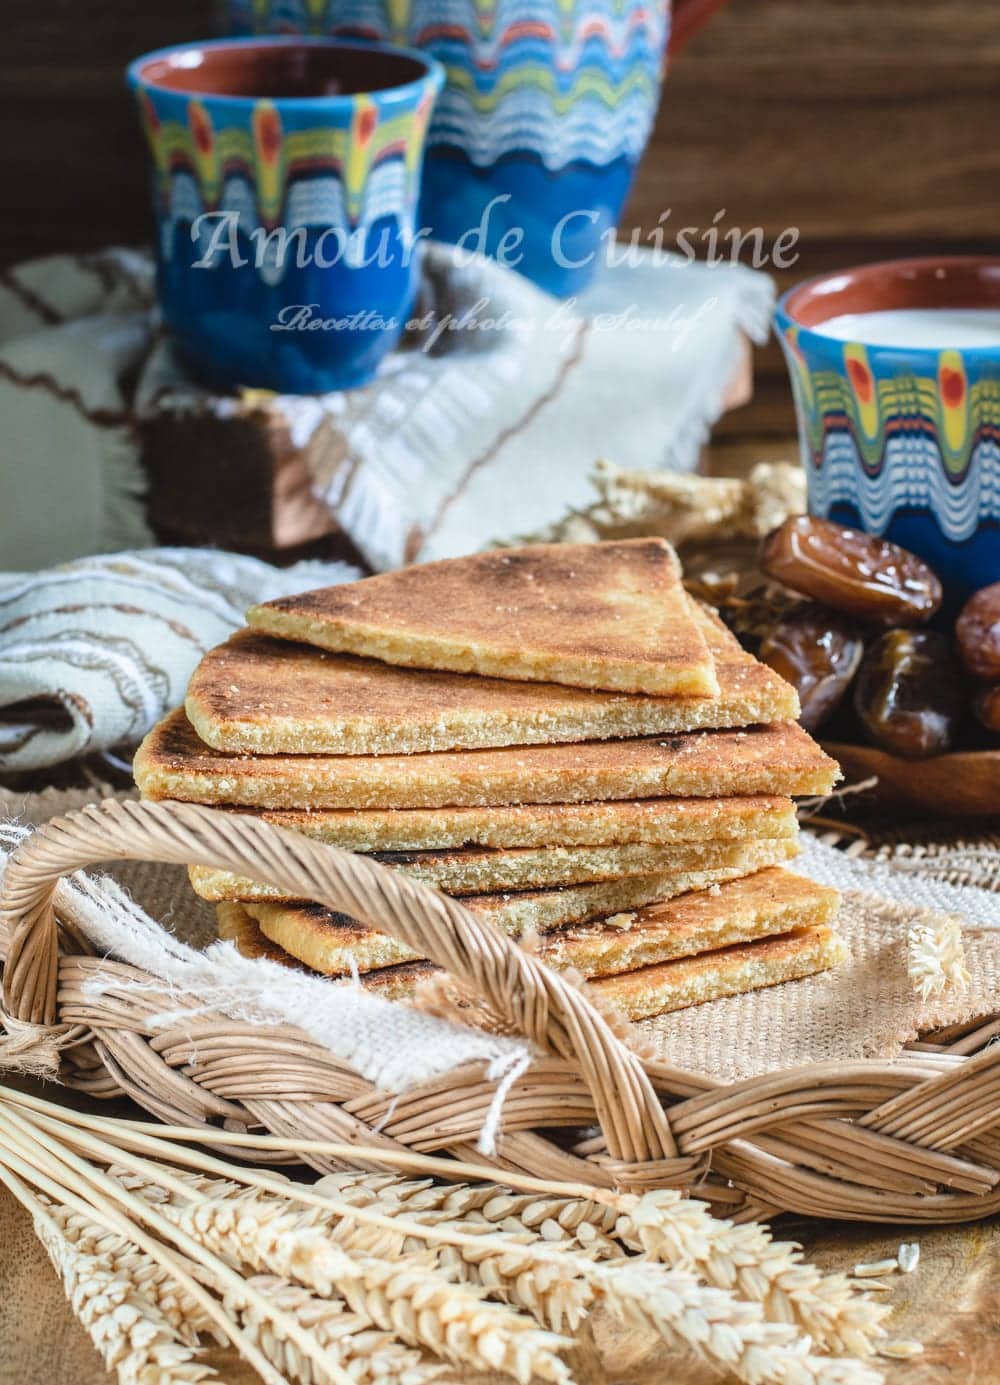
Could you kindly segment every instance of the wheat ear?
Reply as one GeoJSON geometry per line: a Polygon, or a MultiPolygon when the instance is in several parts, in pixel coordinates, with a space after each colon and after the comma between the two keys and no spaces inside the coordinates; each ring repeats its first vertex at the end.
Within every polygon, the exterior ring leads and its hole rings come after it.
{"type": "MultiPolygon", "coordinates": [[[[712,1285],[734,1289],[762,1303],[769,1320],[797,1323],[811,1335],[820,1349],[863,1356],[872,1352],[888,1308],[857,1292],[843,1274],[825,1274],[803,1260],[799,1246],[773,1240],[767,1230],[753,1223],[741,1225],[714,1217],[707,1205],[671,1190],[645,1195],[638,1213],[636,1196],[512,1175],[512,1184],[536,1191],[516,1194],[492,1182],[495,1171],[466,1164],[450,1164],[406,1152],[353,1149],[337,1143],[315,1142],[315,1152],[338,1156],[376,1154],[411,1170],[423,1166],[435,1173],[477,1174],[488,1181],[476,1188],[466,1184],[435,1184],[427,1180],[398,1180],[391,1174],[343,1173],[326,1175],[318,1184],[361,1206],[390,1201],[423,1220],[433,1220],[433,1214],[490,1221],[510,1230],[535,1229],[546,1239],[560,1239],[557,1229],[571,1234],[582,1246],[600,1253],[615,1254],[612,1233],[629,1249],[640,1249],[671,1265],[693,1267],[712,1285]]],[[[251,1144],[253,1138],[226,1132],[226,1143],[251,1144]]],[[[279,1148],[289,1147],[281,1137],[267,1137],[279,1148]]],[[[132,1123],[120,1123],[130,1129],[144,1128],[132,1123]]]]}
{"type": "Polygon", "coordinates": [[[799,1246],[776,1241],[758,1224],[739,1225],[713,1217],[706,1206],[673,1190],[645,1193],[618,1221],[615,1233],[626,1246],[644,1252],[665,1263],[696,1272],[713,1285],[735,1291],[763,1305],[768,1320],[795,1324],[811,1335],[819,1348],[861,1357],[872,1352],[874,1340],[885,1334],[882,1324],[891,1309],[859,1293],[844,1274],[825,1274],[803,1261],[799,1246]]]}
{"type": "MultiPolygon", "coordinates": [[[[573,1342],[540,1329],[533,1320],[502,1305],[485,1302],[485,1291],[437,1274],[432,1257],[403,1256],[396,1264],[379,1257],[369,1237],[332,1244],[327,1233],[328,1219],[291,1210],[279,1199],[252,1194],[235,1199],[228,1196],[205,1198],[182,1207],[171,1201],[162,1205],[163,1215],[211,1250],[259,1272],[290,1279],[323,1297],[340,1296],[366,1324],[394,1333],[411,1346],[427,1348],[453,1362],[480,1370],[502,1370],[525,1382],[533,1376],[557,1382],[568,1380],[568,1370],[558,1354],[573,1342]],[[345,1249],[362,1252],[347,1257],[345,1249]]],[[[403,1251],[400,1237],[392,1248],[393,1255],[403,1251]]]]}
{"type": "Polygon", "coordinates": [[[890,1308],[858,1292],[843,1274],[826,1275],[803,1261],[800,1247],[775,1240],[758,1225],[737,1226],[712,1216],[705,1204],[669,1190],[642,1196],[623,1195],[619,1200],[622,1211],[580,1198],[511,1194],[495,1186],[443,1186],[414,1181],[392,1180],[383,1175],[333,1174],[318,1180],[317,1191],[334,1191],[353,1205],[397,1206],[409,1216],[430,1224],[446,1220],[462,1231],[491,1223],[513,1233],[532,1232],[553,1243],[568,1239],[595,1256],[614,1258],[624,1247],[697,1274],[713,1286],[732,1290],[744,1298],[761,1303],[768,1321],[796,1324],[810,1334],[819,1349],[861,1357],[870,1354],[890,1308]]]}
{"type": "MultiPolygon", "coordinates": [[[[871,1385],[882,1377],[857,1360],[835,1360],[810,1354],[809,1345],[792,1325],[766,1322],[760,1302],[743,1301],[729,1290],[705,1286],[693,1274],[642,1258],[595,1261],[578,1252],[483,1228],[478,1234],[454,1231],[454,1244],[440,1243],[434,1248],[439,1264],[479,1283],[504,1300],[528,1309],[549,1326],[576,1326],[600,1302],[625,1324],[651,1329],[676,1351],[693,1351],[718,1368],[754,1385],[772,1382],[776,1385],[871,1385]]],[[[381,1231],[361,1224],[335,1220],[330,1229],[346,1249],[357,1252],[376,1247],[385,1255],[407,1250],[420,1240],[403,1228],[381,1231]]]]}
{"type": "MultiPolygon", "coordinates": [[[[477,1186],[466,1184],[438,1185],[428,1180],[408,1180],[368,1174],[331,1174],[319,1179],[316,1188],[333,1193],[356,1207],[380,1203],[383,1208],[395,1207],[422,1222],[449,1221],[466,1229],[489,1225],[516,1234],[527,1233],[551,1242],[567,1241],[595,1255],[618,1256],[623,1249],[613,1235],[621,1215],[619,1206],[575,1196],[544,1196],[537,1193],[514,1193],[494,1183],[477,1186]]],[[[621,1198],[621,1206],[628,1205],[628,1198],[621,1198]]]]}
{"type": "MultiPolygon", "coordinates": [[[[351,1385],[349,1377],[323,1355],[317,1344],[298,1324],[262,1299],[225,1261],[208,1253],[196,1240],[172,1225],[156,1208],[129,1193],[122,1185],[60,1142],[66,1135],[59,1122],[40,1115],[29,1121],[8,1108],[0,1112],[0,1130],[4,1138],[0,1161],[7,1170],[76,1211],[129,1238],[166,1268],[194,1298],[268,1385],[288,1385],[204,1286],[208,1285],[216,1293],[230,1292],[236,1300],[273,1316],[276,1331],[295,1340],[302,1353],[312,1359],[316,1379],[331,1385],[351,1385]],[[166,1246],[155,1238],[163,1235],[166,1246]]],[[[103,1141],[75,1132],[74,1144],[103,1146],[103,1141]]],[[[161,1182],[170,1179],[169,1170],[161,1170],[161,1182]]]]}
{"type": "MultiPolygon", "coordinates": [[[[403,1238],[456,1247],[465,1262],[482,1267],[487,1260],[507,1293],[513,1278],[518,1291],[547,1266],[557,1269],[564,1282],[577,1281],[581,1295],[603,1300],[617,1316],[634,1323],[640,1317],[670,1343],[683,1342],[717,1365],[752,1383],[821,1381],[825,1385],[860,1385],[882,1379],[879,1374],[855,1360],[832,1361],[810,1354],[809,1345],[790,1324],[764,1322],[762,1304],[741,1301],[729,1290],[702,1286],[691,1274],[647,1262],[639,1276],[629,1264],[604,1264],[565,1250],[535,1243],[527,1245],[502,1233],[471,1235],[444,1225],[427,1225],[399,1214],[391,1218],[328,1196],[325,1200],[339,1240],[349,1248],[350,1242],[336,1224],[345,1220],[403,1238]]],[[[318,1194],[286,1189],[284,1194],[312,1205],[324,1205],[318,1194]]],[[[538,1306],[545,1312],[544,1296],[538,1306]]]]}
{"type": "MultiPolygon", "coordinates": [[[[376,1230],[404,1245],[409,1237],[436,1249],[445,1245],[456,1247],[465,1262],[480,1266],[491,1257],[507,1294],[512,1277],[521,1286],[531,1282],[528,1277],[552,1265],[580,1286],[575,1291],[592,1302],[602,1300],[619,1317],[633,1324],[640,1320],[675,1346],[681,1341],[711,1363],[757,1385],[821,1382],[825,1385],[871,1385],[882,1377],[856,1360],[833,1361],[810,1354],[808,1342],[789,1325],[764,1321],[762,1304],[744,1302],[727,1290],[702,1286],[692,1275],[648,1262],[644,1277],[628,1274],[630,1266],[605,1266],[555,1247],[522,1244],[497,1232],[491,1237],[460,1232],[447,1225],[428,1225],[400,1215],[387,1216],[369,1207],[352,1207],[342,1200],[256,1171],[247,1171],[246,1182],[273,1194],[325,1211],[340,1243],[350,1249],[350,1234],[338,1227],[343,1221],[376,1230]],[[654,1280],[657,1293],[650,1295],[649,1281],[654,1280]],[[699,1295],[704,1299],[701,1310],[696,1307],[699,1295]]],[[[198,1167],[227,1174],[237,1172],[207,1156],[197,1156],[198,1167]]],[[[142,1165],[143,1161],[118,1149],[118,1159],[127,1166],[142,1165]]],[[[359,1236],[364,1250],[372,1243],[366,1232],[359,1236]]],[[[540,1315],[547,1311],[544,1297],[537,1306],[540,1315]]],[[[95,1144],[93,1137],[79,1135],[81,1142],[95,1144]]],[[[376,1325],[393,1326],[388,1315],[376,1325]]],[[[434,1340],[423,1343],[440,1351],[434,1340]]]]}
{"type": "Polygon", "coordinates": [[[65,1240],[79,1252],[109,1261],[115,1269],[129,1280],[138,1295],[152,1304],[168,1322],[179,1340],[189,1347],[197,1348],[201,1336],[210,1337],[217,1345],[224,1346],[226,1340],[216,1324],[204,1312],[200,1304],[160,1265],[134,1245],[126,1236],[113,1232],[64,1206],[54,1204],[49,1199],[41,1198],[48,1215],[56,1224],[65,1240]]]}
{"type": "Polygon", "coordinates": [[[579,1197],[544,1197],[534,1193],[513,1194],[495,1185],[438,1185],[425,1181],[395,1179],[386,1175],[339,1173],[322,1177],[315,1188],[332,1191],[353,1205],[393,1205],[423,1222],[450,1221],[459,1229],[474,1229],[476,1224],[490,1223],[512,1232],[531,1231],[554,1243],[569,1238],[593,1255],[614,1258],[621,1246],[701,1276],[706,1282],[762,1304],[767,1320],[796,1324],[809,1333],[819,1350],[862,1357],[871,1353],[891,1308],[859,1293],[844,1274],[824,1274],[803,1260],[800,1246],[774,1240],[766,1229],[756,1224],[740,1226],[713,1216],[705,1204],[672,1190],[618,1197],[618,1208],[579,1197]]]}
{"type": "MultiPolygon", "coordinates": [[[[250,1281],[260,1294],[298,1322],[339,1365],[356,1385],[430,1385],[452,1371],[450,1366],[426,1352],[403,1345],[390,1333],[372,1328],[366,1320],[347,1310],[343,1301],[322,1299],[299,1286],[273,1276],[256,1276],[250,1281]]],[[[304,1358],[291,1341],[277,1337],[269,1320],[252,1309],[246,1310],[226,1299],[227,1305],[237,1312],[244,1330],[255,1336],[261,1350],[283,1374],[306,1385],[314,1380],[310,1361],[304,1358]]]]}
{"type": "MultiPolygon", "coordinates": [[[[506,1301],[527,1309],[548,1326],[575,1326],[600,1301],[625,1323],[651,1329],[675,1349],[693,1350],[708,1361],[746,1381],[835,1385],[861,1385],[881,1379],[880,1374],[853,1360],[833,1361],[813,1355],[792,1325],[765,1322],[761,1303],[741,1301],[730,1290],[703,1286],[692,1274],[648,1261],[597,1262],[583,1255],[479,1226],[475,1233],[440,1223],[429,1225],[398,1215],[387,1217],[369,1208],[338,1204],[337,1210],[318,1220],[313,1210],[300,1215],[297,1224],[304,1239],[328,1233],[361,1264],[387,1264],[381,1257],[403,1256],[429,1239],[437,1263],[479,1284],[506,1301]]],[[[295,1220],[278,1199],[250,1195],[233,1204],[227,1199],[216,1206],[206,1202],[173,1211],[205,1236],[218,1217],[220,1237],[229,1237],[228,1253],[248,1256],[236,1234],[241,1223],[253,1246],[294,1235],[295,1220]]],[[[352,1308],[371,1314],[371,1307],[358,1301],[362,1288],[353,1280],[341,1289],[352,1308]]],[[[424,1340],[434,1350],[445,1355],[440,1340],[424,1340]]],[[[415,1282],[404,1273],[402,1280],[409,1290],[415,1282]]],[[[219,1250],[226,1249],[225,1239],[211,1242],[219,1250]]]]}
{"type": "MultiPolygon", "coordinates": [[[[329,1198],[324,1199],[317,1191],[294,1185],[271,1174],[236,1168],[178,1143],[202,1138],[199,1132],[182,1127],[169,1128],[170,1141],[156,1137],[157,1126],[112,1120],[96,1123],[94,1119],[75,1112],[61,1112],[56,1127],[65,1137],[67,1124],[85,1130],[99,1128],[116,1141],[115,1145],[99,1142],[108,1163],[125,1150],[143,1150],[204,1173],[236,1177],[244,1184],[346,1217],[365,1221],[367,1215],[354,1208],[332,1206],[329,1198]]],[[[510,1180],[518,1187],[582,1198],[589,1208],[595,1202],[605,1207],[615,1205],[622,1213],[634,1211],[637,1198],[589,1189],[580,1185],[555,1184],[514,1174],[510,1180]]],[[[310,1141],[312,1151],[342,1157],[369,1154],[405,1168],[439,1172],[440,1161],[406,1152],[353,1149],[334,1142],[310,1141]]],[[[411,1218],[408,1225],[368,1212],[367,1224],[390,1232],[410,1234],[411,1218]]],[[[445,1227],[418,1228],[413,1234],[438,1245],[447,1244],[450,1234],[445,1227]]],[[[26,1105],[42,1115],[50,1108],[47,1103],[12,1092],[10,1101],[26,1105]]],[[[466,1176],[495,1177],[493,1172],[474,1165],[448,1165],[466,1176]]],[[[236,1145],[256,1142],[254,1137],[219,1131],[226,1142],[236,1145]]],[[[759,1231],[754,1253],[767,1257],[770,1241],[759,1231]]],[[[293,1147],[291,1142],[281,1137],[261,1137],[276,1149],[293,1147]]],[[[816,1376],[807,1363],[795,1372],[796,1379],[807,1380],[816,1376]]],[[[843,1362],[843,1373],[857,1375],[856,1363],[843,1362]]],[[[741,1281],[750,1277],[746,1265],[741,1270],[741,1281]]],[[[833,1363],[824,1362],[829,1380],[833,1363]]],[[[751,1245],[742,1247],[749,1254],[751,1245]]]]}
{"type": "Polygon", "coordinates": [[[107,1256],[86,1253],[67,1238],[43,1202],[8,1168],[0,1168],[0,1180],[31,1214],[35,1231],[61,1280],[74,1313],[87,1332],[109,1370],[114,1370],[120,1385],[183,1385],[216,1377],[215,1371],[197,1361],[193,1349],[179,1339],[172,1325],[154,1304],[137,1291],[128,1273],[107,1256]]]}

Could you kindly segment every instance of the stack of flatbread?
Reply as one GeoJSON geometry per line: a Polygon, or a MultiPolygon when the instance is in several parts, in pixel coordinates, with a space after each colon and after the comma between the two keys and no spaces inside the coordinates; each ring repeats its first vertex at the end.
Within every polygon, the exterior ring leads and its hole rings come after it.
{"type": "MultiPolygon", "coordinates": [[[[253,607],[245,629],[205,657],[190,683],[186,705],[153,729],[135,759],[135,778],[145,796],[223,805],[375,858],[457,897],[558,967],[572,969],[632,1019],[815,973],[842,959],[844,946],[833,928],[837,893],[782,869],[798,850],[794,795],[825,794],[839,777],[837,767],[797,724],[797,695],[778,675],[746,653],[719,620],[685,595],[675,554],[662,539],[583,545],[541,545],[428,564],[253,607]]],[[[218,905],[220,932],[241,944],[404,997],[432,967],[395,940],[348,918],[223,871],[193,867],[194,890],[218,905]]]]}

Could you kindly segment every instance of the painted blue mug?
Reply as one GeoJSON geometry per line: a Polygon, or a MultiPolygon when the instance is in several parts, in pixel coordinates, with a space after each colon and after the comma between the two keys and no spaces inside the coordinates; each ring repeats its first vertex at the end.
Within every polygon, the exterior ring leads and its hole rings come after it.
{"type": "Polygon", "coordinates": [[[941,578],[949,605],[957,605],[971,592],[1000,580],[1000,257],[945,257],[882,262],[823,276],[788,291],[778,304],[775,326],[790,370],[811,513],[885,537],[922,557],[941,578]]]}
{"type": "Polygon", "coordinates": [[[219,391],[246,385],[297,394],[349,388],[366,383],[402,334],[418,288],[420,240],[416,220],[423,154],[432,105],[444,79],[440,64],[418,52],[322,39],[268,38],[213,42],[160,50],[137,59],[128,70],[152,157],[160,303],[166,325],[183,360],[200,381],[219,391]]]}
{"type": "Polygon", "coordinates": [[[583,288],[598,267],[619,219],[656,115],[668,36],[673,50],[725,0],[649,0],[228,0],[233,32],[293,32],[348,35],[408,44],[434,55],[446,68],[447,81],[432,118],[420,215],[422,224],[437,238],[487,252],[559,296],[569,296],[583,288]]]}

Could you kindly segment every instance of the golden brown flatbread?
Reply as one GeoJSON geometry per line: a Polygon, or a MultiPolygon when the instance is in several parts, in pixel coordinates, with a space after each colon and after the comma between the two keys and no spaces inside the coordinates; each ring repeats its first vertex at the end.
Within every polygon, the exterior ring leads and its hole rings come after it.
{"type": "MultiPolygon", "coordinates": [[[[277,962],[288,968],[303,971],[307,969],[289,953],[266,937],[255,920],[237,903],[221,903],[216,906],[219,940],[233,943],[241,955],[251,960],[264,959],[277,962]]],[[[442,974],[439,968],[426,961],[408,961],[358,974],[358,981],[366,989],[387,999],[405,1001],[412,998],[420,979],[442,974]]],[[[353,984],[354,977],[331,977],[331,984],[353,984]]],[[[463,999],[456,991],[453,1003],[461,1004],[463,999]]],[[[470,1017],[470,1022],[477,1022],[479,1014],[470,1017]]]]}
{"type": "Polygon", "coordinates": [[[666,540],[651,538],[606,543],[541,545],[483,553],[416,566],[255,606],[247,613],[250,626],[264,633],[403,666],[658,695],[690,694],[716,697],[719,689],[711,657],[682,586],[677,558],[666,540]]]}
{"type": "MultiPolygon", "coordinates": [[[[568,847],[633,842],[665,845],[685,842],[760,837],[795,836],[797,829],[795,805],[788,797],[758,795],[745,797],[641,799],[572,804],[525,804],[512,806],[423,809],[258,811],[264,820],[342,848],[362,852],[438,850],[467,847],[524,848],[557,845],[568,847]]],[[[255,812],[249,809],[233,809],[234,813],[255,812]]]]}
{"type": "Polygon", "coordinates": [[[825,971],[845,960],[849,953],[844,940],[827,925],[796,930],[787,934],[647,967],[624,975],[609,977],[587,983],[601,1001],[613,1005],[625,1018],[636,1021],[735,994],[740,994],[825,971]]]}
{"type": "MultiPolygon", "coordinates": [[[[657,874],[671,879],[697,871],[741,868],[748,859],[754,859],[763,838],[673,844],[666,846],[632,843],[606,846],[509,849],[475,848],[455,851],[376,853],[374,859],[453,896],[540,889],[657,874]]],[[[274,887],[221,869],[193,866],[188,870],[192,885],[200,897],[213,902],[264,899],[288,902],[298,898],[274,887]]],[[[790,856],[798,849],[793,839],[782,838],[782,849],[790,856]]]]}
{"type": "MultiPolygon", "coordinates": [[[[634,1019],[801,976],[837,964],[846,953],[843,944],[829,927],[840,901],[836,891],[781,870],[766,870],[747,878],[636,911],[628,927],[621,920],[596,922],[583,929],[562,930],[542,938],[532,950],[556,969],[571,969],[586,978],[608,978],[617,985],[597,986],[597,994],[613,1001],[634,1019]],[[770,940],[775,946],[764,950],[759,941],[770,940]]],[[[407,998],[419,980],[440,970],[398,944],[392,944],[378,953],[362,949],[345,954],[347,965],[332,974],[332,979],[348,976],[352,960],[365,985],[398,1000],[407,998]],[[389,961],[366,973],[361,961],[368,955],[389,961]]],[[[269,939],[246,906],[225,903],[217,908],[220,937],[233,941],[244,955],[304,966],[294,955],[269,939]]],[[[336,956],[338,926],[329,915],[330,937],[324,972],[336,956]]],[[[298,952],[318,952],[319,945],[288,932],[289,941],[298,952]]],[[[349,947],[346,923],[338,945],[349,947]]],[[[266,911],[267,906],[248,906],[255,911],[266,911]]]]}
{"type": "Polygon", "coordinates": [[[218,937],[221,941],[233,943],[242,956],[252,959],[262,958],[292,966],[301,965],[288,953],[265,937],[256,921],[248,914],[240,904],[223,902],[216,905],[216,917],[218,937]]]}
{"type": "MultiPolygon", "coordinates": [[[[558,941],[555,930],[614,917],[616,933],[633,932],[635,924],[621,915],[695,891],[714,889],[790,859],[772,844],[763,843],[747,848],[743,866],[688,872],[676,877],[646,876],[558,889],[463,897],[462,904],[516,938],[538,932],[558,941]]],[[[355,966],[360,972],[414,957],[412,952],[377,930],[316,904],[245,900],[236,902],[258,923],[267,938],[316,971],[334,975],[348,972],[355,966]]],[[[643,946],[641,926],[631,941],[619,939],[615,956],[630,955],[643,946]]],[[[595,948],[593,965],[601,969],[600,948],[595,948]]]]}
{"type": "Polygon", "coordinates": [[[719,697],[690,696],[655,697],[403,668],[275,639],[245,629],[205,656],[189,683],[186,704],[187,715],[202,741],[218,750],[262,754],[386,754],[594,740],[734,727],[798,718],[798,697],[789,684],[743,649],[717,617],[698,607],[694,617],[710,648],[720,687],[719,697]]]}
{"type": "Polygon", "coordinates": [[[708,797],[759,794],[825,794],[837,783],[838,767],[797,724],[781,723],[747,729],[571,744],[386,756],[237,756],[211,750],[201,742],[180,708],[151,731],[137,751],[132,769],[144,797],[271,808],[423,808],[683,796],[708,797]]]}
{"type": "Polygon", "coordinates": [[[538,954],[557,969],[571,968],[587,978],[615,975],[773,935],[832,922],[841,903],[838,891],[779,868],[769,868],[704,890],[688,893],[668,901],[653,903],[604,923],[565,927],[541,936],[538,954]]]}

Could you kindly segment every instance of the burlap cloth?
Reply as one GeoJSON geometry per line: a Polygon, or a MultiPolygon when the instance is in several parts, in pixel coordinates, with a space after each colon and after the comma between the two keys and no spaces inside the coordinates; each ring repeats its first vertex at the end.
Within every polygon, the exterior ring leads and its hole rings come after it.
{"type": "MultiPolygon", "coordinates": [[[[762,1070],[831,1058],[890,1056],[920,1031],[1000,1009],[1000,949],[996,947],[1000,916],[1000,836],[988,831],[976,836],[899,841],[892,832],[841,855],[847,868],[852,856],[872,859],[922,888],[930,881],[948,885],[974,886],[980,890],[971,913],[977,924],[965,929],[965,950],[973,982],[968,990],[919,1003],[906,970],[906,932],[925,912],[921,905],[882,901],[863,891],[847,890],[839,923],[851,949],[851,959],[834,973],[663,1017],[637,1026],[642,1038],[675,1064],[731,1080],[762,1070]],[[993,894],[998,896],[995,923],[991,906],[993,894]]],[[[66,1307],[62,1291],[25,1218],[6,1195],[0,1199],[0,1234],[5,1251],[0,1260],[0,1385],[97,1385],[108,1380],[87,1338],[66,1307]]],[[[214,910],[194,898],[181,869],[129,863],[113,872],[153,916],[190,944],[201,947],[214,936],[214,910]]],[[[0,790],[0,815],[36,824],[105,795],[107,786],[95,784],[86,788],[27,794],[0,790]]],[[[257,1377],[225,1353],[215,1359],[223,1380],[240,1385],[257,1377]]],[[[583,1341],[577,1379],[596,1383],[600,1376],[588,1364],[588,1344],[583,1341]]],[[[813,874],[830,876],[829,857],[807,854],[806,866],[813,874]]],[[[638,1375],[626,1370],[623,1354],[621,1380],[655,1380],[647,1361],[638,1375]]],[[[676,1378],[697,1383],[702,1377],[696,1372],[676,1378]]]]}

